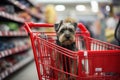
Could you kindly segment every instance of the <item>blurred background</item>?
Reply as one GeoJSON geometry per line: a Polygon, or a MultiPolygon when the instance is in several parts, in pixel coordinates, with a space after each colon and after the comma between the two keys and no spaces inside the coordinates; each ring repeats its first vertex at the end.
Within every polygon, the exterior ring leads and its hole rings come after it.
{"type": "MultiPolygon", "coordinates": [[[[115,29],[117,25],[120,18],[120,0],[0,0],[0,80],[38,80],[34,62],[33,61],[33,55],[31,51],[31,47],[29,38],[23,27],[24,22],[48,23],[52,23],[52,24],[60,22],[60,20],[64,20],[64,19],[69,17],[73,19],[78,23],[83,23],[89,31],[91,36],[91,37],[107,42],[117,45],[119,45],[114,36],[115,29]]],[[[37,29],[37,30],[42,31],[54,31],[54,28],[50,28],[44,29],[46,28],[37,29]]]]}

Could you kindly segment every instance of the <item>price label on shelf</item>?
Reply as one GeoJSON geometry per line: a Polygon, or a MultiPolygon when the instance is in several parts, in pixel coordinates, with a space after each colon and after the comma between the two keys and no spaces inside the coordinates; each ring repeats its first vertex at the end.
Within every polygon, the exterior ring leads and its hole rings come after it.
{"type": "Polygon", "coordinates": [[[8,32],[6,30],[4,33],[5,36],[9,36],[8,32]]]}
{"type": "Polygon", "coordinates": [[[13,34],[13,32],[10,31],[9,34],[11,37],[13,34]]]}
{"type": "Polygon", "coordinates": [[[0,75],[0,80],[2,80],[1,76],[0,75]]]}
{"type": "Polygon", "coordinates": [[[17,33],[13,32],[12,31],[13,35],[17,35],[15,34],[17,33]]]}
{"type": "Polygon", "coordinates": [[[13,32],[15,33],[15,37],[16,36],[19,34],[17,32],[13,32]]]}
{"type": "Polygon", "coordinates": [[[1,52],[2,57],[6,56],[5,55],[4,51],[5,52],[4,50],[3,52],[1,52]]]}
{"type": "Polygon", "coordinates": [[[3,71],[1,74],[2,79],[5,78],[5,75],[3,71]]]}
{"type": "Polygon", "coordinates": [[[22,49],[22,47],[17,48],[21,51],[22,49]]]}
{"type": "Polygon", "coordinates": [[[4,52],[5,56],[9,55],[8,50],[7,50],[5,51],[4,52]]]}
{"type": "Polygon", "coordinates": [[[18,52],[20,50],[17,48],[15,48],[15,52],[18,52]]]}
{"type": "Polygon", "coordinates": [[[24,51],[26,48],[27,50],[27,45],[25,46],[23,46],[24,51]]]}
{"type": "Polygon", "coordinates": [[[12,66],[9,70],[11,74],[13,71],[14,71],[12,66]]]}
{"type": "Polygon", "coordinates": [[[10,50],[7,51],[9,52],[7,53],[12,54],[12,51],[10,50]]]}
{"type": "Polygon", "coordinates": [[[19,67],[17,63],[14,67],[13,66],[14,71],[18,69],[19,67]]]}
{"type": "Polygon", "coordinates": [[[6,69],[5,74],[5,76],[8,76],[8,71],[6,69]]]}
{"type": "Polygon", "coordinates": [[[2,36],[2,32],[0,30],[0,36],[2,36]]]}
{"type": "Polygon", "coordinates": [[[22,35],[21,32],[18,32],[18,35],[22,35]]]}

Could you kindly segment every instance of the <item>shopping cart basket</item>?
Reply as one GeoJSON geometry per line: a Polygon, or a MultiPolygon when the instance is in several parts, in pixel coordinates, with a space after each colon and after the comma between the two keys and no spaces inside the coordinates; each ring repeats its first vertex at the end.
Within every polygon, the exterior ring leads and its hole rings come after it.
{"type": "Polygon", "coordinates": [[[38,73],[39,80],[120,80],[120,47],[109,43],[98,40],[91,38],[88,31],[83,24],[79,23],[78,26],[80,28],[80,32],[77,32],[76,35],[76,46],[78,49],[78,51],[72,51],[61,47],[57,45],[56,44],[56,36],[55,32],[36,32],[31,30],[31,29],[36,27],[39,28],[44,27],[46,28],[55,26],[53,24],[39,23],[25,23],[25,27],[30,37],[32,45],[34,55],[34,59],[36,64],[36,68],[38,73]]]}

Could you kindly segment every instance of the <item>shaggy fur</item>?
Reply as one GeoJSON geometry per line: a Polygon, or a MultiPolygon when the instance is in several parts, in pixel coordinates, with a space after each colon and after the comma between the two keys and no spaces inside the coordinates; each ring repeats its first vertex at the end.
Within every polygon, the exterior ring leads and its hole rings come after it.
{"type": "MultiPolygon", "coordinates": [[[[62,21],[58,24],[55,24],[55,29],[57,36],[56,44],[60,46],[68,49],[74,51],[76,51],[75,38],[75,33],[77,25],[77,23],[75,23],[68,19],[64,20],[66,21],[62,21]]],[[[65,55],[62,55],[62,60],[63,66],[64,71],[69,73],[70,71],[70,65],[69,67],[70,60],[69,62],[68,57],[63,57],[65,55]],[[66,62],[68,64],[65,64],[65,60],[66,62]]]]}

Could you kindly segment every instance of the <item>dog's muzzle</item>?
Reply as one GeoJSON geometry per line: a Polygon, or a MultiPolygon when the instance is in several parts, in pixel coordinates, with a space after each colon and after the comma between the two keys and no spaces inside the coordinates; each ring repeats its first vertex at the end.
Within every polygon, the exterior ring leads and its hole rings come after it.
{"type": "Polygon", "coordinates": [[[62,42],[63,45],[71,45],[74,41],[74,36],[73,36],[69,34],[64,34],[62,42]]]}
{"type": "Polygon", "coordinates": [[[70,39],[70,35],[68,34],[65,35],[65,36],[68,41],[70,39]]]}

